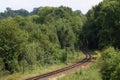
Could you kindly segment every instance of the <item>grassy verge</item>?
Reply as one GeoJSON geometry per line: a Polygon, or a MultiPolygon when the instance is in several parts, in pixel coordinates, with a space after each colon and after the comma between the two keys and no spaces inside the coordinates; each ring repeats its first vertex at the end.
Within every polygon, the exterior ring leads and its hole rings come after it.
{"type": "Polygon", "coordinates": [[[98,56],[97,57],[97,59],[92,60],[93,64],[88,67],[82,68],[79,70],[75,72],[73,72],[59,79],[60,80],[102,80],[100,72],[100,54],[97,50],[95,53],[97,54],[94,54],[94,57],[98,56]]]}
{"type": "Polygon", "coordinates": [[[74,63],[75,62],[84,58],[85,57],[83,53],[81,52],[77,53],[79,52],[76,52],[75,55],[70,54],[69,56],[68,54],[68,59],[67,64],[63,63],[61,63],[50,65],[46,65],[39,67],[34,67],[36,68],[31,71],[30,69],[30,71],[26,71],[23,73],[21,72],[12,74],[8,74],[8,72],[4,73],[4,76],[3,73],[0,77],[0,80],[21,80],[34,76],[48,72],[58,69],[62,68],[63,67],[67,66],[74,63]]]}

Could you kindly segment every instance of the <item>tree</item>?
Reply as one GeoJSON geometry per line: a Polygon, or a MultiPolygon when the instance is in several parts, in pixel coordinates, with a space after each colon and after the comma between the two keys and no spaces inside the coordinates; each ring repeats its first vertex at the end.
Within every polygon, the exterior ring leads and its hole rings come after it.
{"type": "Polygon", "coordinates": [[[119,35],[120,35],[119,31],[120,33],[120,29],[119,25],[120,26],[119,22],[120,18],[120,9],[119,11],[120,2],[117,0],[104,0],[104,1],[100,3],[96,6],[94,7],[90,10],[88,12],[86,15],[87,17],[87,21],[84,27],[83,28],[82,33],[84,37],[87,41],[87,44],[89,48],[94,48],[92,49],[98,48],[102,48],[108,46],[113,46],[117,48],[120,48],[119,45],[120,45],[119,41],[120,43],[119,35]]]}
{"type": "Polygon", "coordinates": [[[2,24],[0,26],[0,55],[1,55],[0,57],[3,58],[4,65],[6,70],[10,71],[12,73],[19,70],[18,57],[20,55],[19,51],[21,46],[22,47],[24,46],[22,45],[26,42],[27,38],[25,32],[19,29],[17,22],[16,24],[12,19],[9,19],[1,21],[2,24]]]}
{"type": "Polygon", "coordinates": [[[97,22],[99,26],[100,24],[101,28],[101,29],[98,35],[99,39],[100,46],[112,46],[120,48],[119,47],[120,43],[119,45],[120,38],[118,36],[120,35],[119,31],[120,33],[120,29],[119,25],[120,26],[119,22],[120,18],[120,9],[119,11],[120,2],[117,0],[112,1],[110,0],[104,0],[103,5],[102,3],[101,10],[99,12],[99,17],[98,15],[97,22]]]}
{"type": "Polygon", "coordinates": [[[2,16],[6,15],[8,11],[11,11],[11,14],[15,13],[14,17],[7,18],[9,15],[5,17],[8,19],[4,19],[0,21],[0,55],[2,55],[0,58],[0,65],[2,62],[2,66],[6,66],[4,68],[12,73],[17,72],[15,71],[20,71],[24,72],[26,69],[30,70],[37,66],[37,67],[42,66],[48,65],[57,64],[60,62],[62,62],[62,63],[68,60],[69,59],[68,55],[70,54],[74,55],[74,51],[77,49],[75,48],[79,49],[78,46],[80,46],[79,41],[79,39],[80,31],[85,22],[86,19],[80,11],[72,11],[72,9],[71,8],[60,6],[62,7],[43,7],[35,9],[34,10],[34,11],[29,14],[31,16],[26,17],[18,16],[20,15],[27,16],[28,12],[27,11],[23,9],[17,10],[8,9],[6,12],[6,14],[4,13],[3,12],[2,16]],[[68,46],[69,48],[69,52],[65,50],[68,46]],[[38,12],[38,14],[35,13],[38,12]]]}
{"type": "Polygon", "coordinates": [[[0,19],[2,19],[10,17],[14,17],[19,15],[20,16],[24,16],[24,17],[29,15],[29,12],[26,10],[25,9],[13,10],[9,7],[7,7],[5,11],[0,13],[0,19]]]}
{"type": "Polygon", "coordinates": [[[103,80],[119,80],[120,79],[119,74],[120,66],[119,68],[120,57],[119,59],[120,53],[120,51],[115,50],[115,49],[111,47],[109,48],[102,53],[102,58],[103,62],[101,67],[101,71],[103,80]]]}

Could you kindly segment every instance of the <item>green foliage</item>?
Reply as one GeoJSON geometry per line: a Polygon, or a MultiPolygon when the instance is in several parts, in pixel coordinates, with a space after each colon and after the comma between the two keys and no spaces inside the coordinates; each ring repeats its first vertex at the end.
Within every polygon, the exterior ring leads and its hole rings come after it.
{"type": "Polygon", "coordinates": [[[24,16],[28,16],[29,14],[30,13],[26,10],[22,9],[17,10],[13,10],[10,8],[8,6],[4,12],[0,12],[0,19],[3,19],[9,17],[14,17],[18,15],[24,16]]]}
{"type": "Polygon", "coordinates": [[[65,63],[70,60],[75,58],[70,56],[74,56],[75,48],[76,50],[77,46],[80,46],[78,40],[79,42],[79,34],[82,27],[85,22],[85,17],[78,11],[73,12],[71,8],[61,6],[61,7],[58,8],[54,7],[46,7],[34,9],[34,10],[30,15],[32,16],[26,17],[17,16],[17,14],[23,15],[26,16],[21,12],[25,10],[19,11],[20,10],[15,11],[9,8],[8,8],[6,13],[7,15],[6,17],[10,16],[15,18],[11,18],[3,19],[0,21],[0,61],[1,67],[0,65],[0,70],[4,70],[2,69],[9,71],[10,73],[19,72],[17,71],[25,72],[25,70],[32,70],[36,65],[36,67],[40,67],[46,65],[51,65],[61,63],[65,63]],[[37,15],[32,15],[37,13],[39,12],[39,14],[37,15]],[[7,13],[11,12],[10,13],[10,14],[7,13]]]}
{"type": "Polygon", "coordinates": [[[120,48],[120,37],[119,39],[120,32],[119,34],[120,30],[120,21],[119,23],[120,17],[120,2],[117,0],[104,0],[103,2],[99,3],[100,4],[94,7],[90,10],[88,12],[86,15],[87,17],[87,21],[84,27],[83,28],[82,33],[84,37],[87,41],[87,43],[86,43],[89,48],[102,48],[106,46],[113,46],[117,48],[120,48]]]}
{"type": "Polygon", "coordinates": [[[88,68],[81,69],[77,71],[67,75],[67,76],[61,78],[58,80],[102,80],[101,77],[100,72],[99,74],[99,69],[95,67],[97,66],[95,65],[93,65],[88,68]]]}
{"type": "Polygon", "coordinates": [[[1,21],[0,30],[0,55],[2,56],[0,56],[3,60],[5,69],[10,71],[11,72],[16,72],[14,71],[18,70],[18,60],[17,62],[18,57],[20,54],[19,55],[19,50],[22,46],[25,41],[27,40],[25,32],[19,29],[18,25],[11,19],[7,19],[9,20],[5,20],[1,21]]]}
{"type": "Polygon", "coordinates": [[[119,36],[119,29],[120,31],[119,27],[120,29],[119,25],[120,26],[119,22],[120,18],[120,13],[119,15],[120,11],[119,9],[120,4],[119,1],[115,0],[116,1],[107,1],[105,0],[102,5],[101,8],[101,9],[99,13],[100,16],[98,17],[97,22],[98,23],[100,24],[97,24],[101,26],[101,29],[98,35],[100,44],[98,45],[103,46],[105,46],[103,45],[118,47],[119,49],[119,42],[120,40],[118,36],[119,36]],[[107,35],[104,35],[105,34],[107,35]]]}
{"type": "Polygon", "coordinates": [[[119,74],[120,66],[119,68],[120,57],[119,59],[120,53],[120,51],[115,50],[115,49],[111,47],[109,48],[103,52],[102,56],[103,62],[101,69],[101,73],[102,73],[103,80],[119,80],[120,79],[119,74]]]}

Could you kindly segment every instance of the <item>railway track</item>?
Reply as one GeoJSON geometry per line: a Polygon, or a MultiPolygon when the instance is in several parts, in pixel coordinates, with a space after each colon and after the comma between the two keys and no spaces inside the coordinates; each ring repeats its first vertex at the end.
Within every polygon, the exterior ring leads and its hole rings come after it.
{"type": "Polygon", "coordinates": [[[85,54],[86,57],[82,60],[73,64],[63,68],[50,72],[40,75],[26,79],[24,80],[39,80],[53,75],[67,71],[79,66],[80,66],[87,62],[91,60],[91,55],[89,51],[84,49],[84,50],[81,51],[85,54]]]}

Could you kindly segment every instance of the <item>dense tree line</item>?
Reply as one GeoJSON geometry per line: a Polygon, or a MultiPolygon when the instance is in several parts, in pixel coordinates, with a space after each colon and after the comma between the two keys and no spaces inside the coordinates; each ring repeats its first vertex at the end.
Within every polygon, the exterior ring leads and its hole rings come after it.
{"type": "MultiPolygon", "coordinates": [[[[75,50],[79,49],[79,36],[80,30],[85,22],[86,18],[82,14],[80,11],[72,11],[72,9],[71,8],[60,6],[62,7],[57,8],[53,7],[44,7],[39,9],[35,9],[35,14],[37,13],[36,11],[39,10],[39,13],[37,15],[32,15],[27,17],[16,16],[16,15],[12,13],[9,15],[12,15],[16,17],[12,18],[11,17],[4,19],[0,20],[0,70],[6,70],[12,73],[20,71],[24,71],[26,69],[30,69],[35,66],[44,66],[45,64],[52,65],[50,64],[55,64],[60,62],[65,63],[67,59],[67,52],[66,52],[69,48],[69,55],[71,52],[73,56],[75,51],[75,50]]],[[[10,13],[11,9],[10,9],[4,14],[6,14],[10,13]]],[[[33,14],[34,14],[34,12],[32,13],[33,14]]]]}
{"type": "Polygon", "coordinates": [[[118,0],[105,0],[102,2],[98,4],[100,5],[97,5],[91,9],[90,9],[86,15],[87,19],[87,21],[82,30],[83,37],[82,38],[84,37],[86,41],[87,46],[92,49],[101,48],[108,46],[114,46],[116,48],[120,48],[120,36],[119,38],[120,32],[120,1],[118,0]]]}
{"type": "Polygon", "coordinates": [[[104,1],[95,6],[87,12],[86,16],[87,20],[80,33],[80,41],[90,49],[103,49],[106,51],[102,53],[102,58],[103,62],[101,68],[101,72],[103,80],[118,80],[120,79],[119,74],[120,76],[120,64],[119,66],[120,58],[119,60],[120,54],[120,50],[119,52],[120,46],[120,0],[102,0],[104,1]],[[107,49],[110,46],[115,47],[107,49]],[[105,50],[106,48],[107,50],[105,50]]]}
{"type": "Polygon", "coordinates": [[[51,64],[55,64],[60,62],[65,63],[67,60],[67,50],[74,55],[74,51],[78,50],[84,46],[90,49],[105,49],[109,46],[111,46],[115,48],[110,48],[105,51],[102,56],[103,56],[103,64],[101,70],[101,72],[103,76],[103,80],[119,80],[119,71],[120,69],[119,62],[120,36],[119,38],[120,32],[120,1],[118,0],[102,0],[104,1],[100,3],[89,10],[85,16],[79,11],[72,11],[72,9],[67,7],[63,7],[63,6],[57,8],[55,7],[44,7],[34,8],[33,12],[29,12],[23,9],[19,10],[13,10],[9,8],[3,13],[0,13],[0,66],[0,70],[6,70],[12,73],[31,68],[34,66],[42,66],[46,64],[51,65],[51,64]]]}
{"type": "Polygon", "coordinates": [[[8,6],[4,12],[0,12],[0,19],[2,19],[10,17],[21,16],[26,17],[32,15],[37,15],[39,11],[40,8],[42,8],[42,7],[34,8],[33,11],[29,12],[26,10],[25,9],[13,10],[9,7],[8,6]]]}

